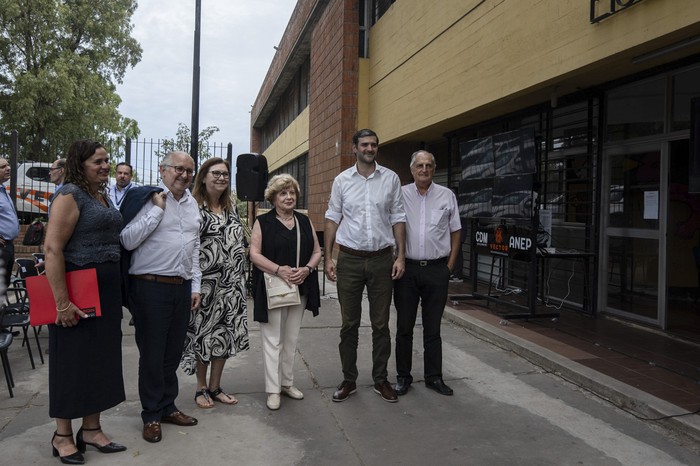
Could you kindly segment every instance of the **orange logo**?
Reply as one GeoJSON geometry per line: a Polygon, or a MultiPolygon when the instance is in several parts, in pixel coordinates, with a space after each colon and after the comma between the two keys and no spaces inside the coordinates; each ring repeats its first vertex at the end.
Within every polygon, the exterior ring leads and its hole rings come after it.
{"type": "Polygon", "coordinates": [[[496,228],[495,233],[495,243],[498,244],[504,244],[505,228],[503,225],[500,225],[496,228]]]}

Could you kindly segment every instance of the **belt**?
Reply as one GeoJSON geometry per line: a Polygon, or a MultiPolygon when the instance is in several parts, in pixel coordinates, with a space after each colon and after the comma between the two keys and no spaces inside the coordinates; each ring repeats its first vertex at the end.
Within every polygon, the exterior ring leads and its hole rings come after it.
{"type": "Polygon", "coordinates": [[[380,256],[391,253],[393,247],[389,246],[385,248],[375,251],[367,251],[357,250],[338,244],[340,251],[344,252],[351,255],[359,257],[375,257],[380,256]]]}
{"type": "Polygon", "coordinates": [[[166,276],[151,274],[142,274],[138,275],[131,275],[131,277],[138,279],[149,281],[153,281],[158,283],[175,284],[180,285],[186,280],[181,277],[177,276],[166,276]]]}
{"type": "Polygon", "coordinates": [[[428,260],[423,260],[405,259],[406,264],[411,264],[418,265],[422,267],[430,265],[442,264],[446,264],[448,262],[448,258],[447,257],[443,257],[443,258],[428,260]]]}

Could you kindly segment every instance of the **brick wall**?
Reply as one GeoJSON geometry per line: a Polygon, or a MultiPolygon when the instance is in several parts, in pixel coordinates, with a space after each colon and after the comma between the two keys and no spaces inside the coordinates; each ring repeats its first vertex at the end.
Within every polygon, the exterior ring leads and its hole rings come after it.
{"type": "Polygon", "coordinates": [[[353,0],[330,0],[313,33],[311,48],[310,85],[309,159],[308,198],[308,209],[311,219],[317,230],[323,230],[324,216],[333,180],[340,172],[354,163],[355,159],[352,154],[351,139],[357,128],[358,82],[358,57],[359,25],[357,2],[353,0]]]}

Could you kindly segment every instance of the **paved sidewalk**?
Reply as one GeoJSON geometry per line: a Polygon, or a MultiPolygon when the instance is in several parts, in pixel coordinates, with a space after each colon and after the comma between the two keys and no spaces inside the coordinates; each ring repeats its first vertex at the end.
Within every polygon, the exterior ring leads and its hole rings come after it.
{"type": "MultiPolygon", "coordinates": [[[[441,429],[426,430],[422,436],[439,450],[444,464],[464,464],[454,458],[467,457],[456,439],[468,434],[475,444],[468,446],[470,455],[483,448],[484,459],[503,448],[502,442],[535,456],[530,461],[523,459],[521,464],[538,464],[539,453],[564,458],[573,448],[565,437],[551,431],[537,432],[537,420],[527,419],[517,421],[518,410],[491,410],[492,406],[462,398],[474,394],[460,385],[473,378],[466,368],[479,362],[475,360],[445,362],[446,381],[459,389],[454,397],[441,397],[429,391],[417,379],[410,393],[396,404],[384,403],[373,392],[368,367],[371,363],[369,331],[363,323],[358,360],[361,370],[357,394],[346,403],[332,403],[330,397],[342,376],[337,353],[339,308],[333,284],[326,282],[321,317],[313,320],[307,312],[303,325],[303,350],[296,361],[297,384],[307,395],[302,402],[282,398],[282,409],[274,412],[266,410],[259,331],[256,323],[250,320],[251,350],[228,360],[223,379],[223,388],[237,396],[239,404],[231,407],[218,404],[211,410],[200,410],[194,404],[195,378],[180,373],[180,396],[177,403],[184,412],[199,418],[201,425],[191,428],[163,425],[163,442],[156,445],[147,444],[141,437],[140,406],[137,389],[137,351],[127,313],[123,322],[123,350],[127,401],[103,414],[102,423],[105,430],[114,440],[129,446],[124,454],[104,455],[89,449],[87,457],[89,464],[175,464],[199,459],[205,464],[425,464],[433,454],[431,448],[416,449],[415,439],[397,430],[400,425],[416,429],[429,417],[439,416],[441,429]],[[496,426],[506,426],[519,421],[532,426],[534,438],[544,434],[548,452],[530,451],[522,432],[506,440],[496,426]],[[458,401],[467,404],[468,414],[455,408],[458,401]],[[358,435],[364,448],[362,452],[355,451],[358,435]],[[496,422],[494,427],[484,427],[483,420],[496,422]],[[315,446],[311,453],[305,444],[310,442],[315,446]]],[[[470,351],[494,351],[476,348],[472,335],[520,355],[547,371],[558,374],[643,416],[656,417],[678,413],[678,408],[579,364],[553,351],[505,331],[495,322],[487,322],[473,316],[479,309],[465,311],[447,307],[445,318],[459,326],[459,331],[444,323],[442,332],[449,334],[450,352],[462,357],[454,348],[469,345],[470,351]]],[[[0,448],[4,464],[56,464],[58,460],[50,457],[50,440],[55,424],[48,416],[48,364],[31,369],[25,350],[17,340],[9,352],[16,383],[15,398],[8,398],[4,377],[0,379],[0,448]]],[[[684,444],[688,438],[699,439],[700,424],[695,416],[669,419],[662,424],[674,431],[684,444]]],[[[512,358],[507,364],[517,374],[531,374],[528,364],[512,358]]],[[[604,404],[597,408],[601,417],[617,415],[611,406],[604,404]]],[[[583,457],[595,462],[594,451],[584,450],[583,457]]],[[[395,380],[393,357],[390,361],[390,382],[395,380]]],[[[43,348],[49,347],[45,330],[41,335],[43,348]]],[[[499,459],[505,460],[511,452],[503,451],[499,459]]],[[[607,458],[601,464],[620,464],[607,458]]],[[[395,315],[392,311],[392,330],[395,325],[395,315]]],[[[641,446],[653,442],[641,440],[641,446]]]]}

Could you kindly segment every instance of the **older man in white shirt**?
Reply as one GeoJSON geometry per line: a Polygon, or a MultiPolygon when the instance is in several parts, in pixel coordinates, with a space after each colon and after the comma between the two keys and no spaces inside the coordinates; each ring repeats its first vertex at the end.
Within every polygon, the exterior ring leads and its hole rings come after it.
{"type": "Polygon", "coordinates": [[[181,358],[190,314],[198,309],[200,301],[199,233],[200,217],[197,203],[188,190],[194,173],[194,161],[185,152],[170,152],[163,160],[160,166],[162,192],[155,193],[121,232],[121,244],[132,253],[129,271],[129,307],[134,317],[136,343],[140,351],[139,368],[139,393],[142,405],[143,439],[153,443],[162,439],[161,422],[185,426],[197,425],[197,419],[182,413],[175,405],[178,389],[177,368],[181,358]]]}
{"type": "Polygon", "coordinates": [[[450,189],[433,183],[435,160],[432,153],[421,150],[412,155],[410,165],[414,183],[401,187],[406,213],[406,272],[395,284],[394,301],[397,312],[396,351],[397,383],[395,387],[397,395],[404,395],[408,391],[413,379],[411,374],[413,331],[417,315],[417,309],[420,301],[423,327],[424,371],[425,386],[443,395],[452,395],[453,391],[443,382],[442,365],[442,344],[440,332],[441,320],[447,300],[449,277],[454,268],[461,245],[460,240],[461,226],[456,197],[450,189]]]}

